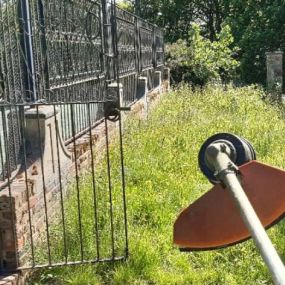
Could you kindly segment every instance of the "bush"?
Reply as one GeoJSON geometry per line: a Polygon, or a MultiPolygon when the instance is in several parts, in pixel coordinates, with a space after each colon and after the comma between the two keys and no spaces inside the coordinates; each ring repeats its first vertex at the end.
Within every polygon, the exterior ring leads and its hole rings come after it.
{"type": "Polygon", "coordinates": [[[224,26],[217,38],[217,41],[212,42],[201,35],[201,31],[199,25],[193,24],[189,33],[189,37],[188,41],[184,40],[179,40],[175,43],[167,46],[167,60],[172,72],[172,78],[175,84],[181,81],[191,82],[194,85],[198,85],[203,86],[211,81],[217,80],[225,83],[229,81],[234,77],[235,71],[239,64],[238,61],[233,58],[233,53],[236,52],[229,47],[233,42],[233,38],[231,34],[231,30],[229,26],[224,26]]]}

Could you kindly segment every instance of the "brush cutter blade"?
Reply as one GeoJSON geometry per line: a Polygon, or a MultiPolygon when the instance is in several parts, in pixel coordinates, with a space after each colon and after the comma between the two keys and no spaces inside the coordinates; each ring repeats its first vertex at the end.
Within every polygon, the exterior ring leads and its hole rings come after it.
{"type": "MultiPolygon", "coordinates": [[[[206,250],[225,247],[238,243],[250,238],[250,234],[243,222],[239,210],[227,189],[223,189],[221,185],[217,184],[209,191],[180,213],[174,225],[174,243],[180,247],[183,251],[192,250],[206,250]]],[[[280,220],[283,216],[285,212],[285,171],[254,161],[252,161],[239,168],[241,173],[241,183],[244,190],[264,227],[268,228],[280,220]]]]}

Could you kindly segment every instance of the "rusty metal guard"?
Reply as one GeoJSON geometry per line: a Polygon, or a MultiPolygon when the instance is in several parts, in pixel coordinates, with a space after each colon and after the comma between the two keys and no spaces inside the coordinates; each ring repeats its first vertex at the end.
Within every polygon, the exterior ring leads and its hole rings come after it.
{"type": "MultiPolygon", "coordinates": [[[[175,223],[174,228],[174,243],[178,245],[182,250],[207,250],[229,246],[243,241],[251,237],[240,216],[239,210],[236,206],[228,191],[218,184],[183,211],[181,213],[175,223]]],[[[256,161],[252,161],[240,167],[241,179],[242,185],[246,194],[247,195],[264,227],[268,228],[273,225],[282,218],[285,212],[285,171],[260,163],[256,161]]]]}

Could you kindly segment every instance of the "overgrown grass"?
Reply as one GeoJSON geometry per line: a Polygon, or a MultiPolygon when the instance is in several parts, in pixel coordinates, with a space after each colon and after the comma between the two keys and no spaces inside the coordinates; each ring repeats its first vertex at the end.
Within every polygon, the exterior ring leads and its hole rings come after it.
{"type": "MultiPolygon", "coordinates": [[[[285,122],[279,109],[266,103],[260,98],[264,96],[262,91],[255,87],[223,90],[218,88],[210,88],[195,92],[187,87],[182,87],[162,97],[160,104],[152,111],[148,121],[134,119],[125,126],[124,142],[126,165],[128,212],[129,227],[130,257],[126,262],[88,266],[69,267],[38,272],[35,280],[31,284],[172,284],[180,285],[189,284],[272,284],[271,277],[251,240],[229,248],[206,252],[181,253],[172,243],[172,227],[178,213],[211,187],[198,169],[197,156],[201,144],[210,136],[218,132],[230,132],[245,137],[254,145],[259,160],[285,169],[285,122]]],[[[283,221],[268,231],[271,238],[281,256],[285,261],[285,225],[283,221]]],[[[120,178],[114,181],[114,187],[120,187],[120,178]]],[[[118,160],[115,152],[112,156],[113,161],[118,160]]],[[[92,191],[89,186],[83,191],[92,191]]],[[[85,220],[87,228],[90,221],[85,220]]],[[[90,209],[86,206],[86,212],[90,209]]]]}

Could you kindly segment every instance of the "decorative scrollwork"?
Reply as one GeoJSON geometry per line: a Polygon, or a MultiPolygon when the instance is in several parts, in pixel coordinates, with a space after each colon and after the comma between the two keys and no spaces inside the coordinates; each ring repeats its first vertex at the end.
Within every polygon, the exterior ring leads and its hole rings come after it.
{"type": "Polygon", "coordinates": [[[136,71],[136,32],[135,21],[134,15],[131,14],[118,8],[117,9],[117,40],[118,51],[119,59],[118,57],[119,71],[119,75],[124,75],[129,74],[136,71]]]}
{"type": "Polygon", "coordinates": [[[87,0],[75,1],[46,1],[45,18],[45,28],[47,48],[47,55],[49,59],[49,78],[50,88],[71,81],[81,80],[85,78],[102,74],[104,70],[102,58],[102,41],[101,14],[101,6],[96,2],[87,0]]]}
{"type": "Polygon", "coordinates": [[[156,28],[155,31],[155,66],[158,67],[164,64],[164,46],[163,33],[161,29],[156,28]]]}
{"type": "Polygon", "coordinates": [[[153,67],[153,32],[152,30],[147,28],[141,27],[139,31],[140,41],[140,52],[141,70],[145,70],[153,67]]]}

